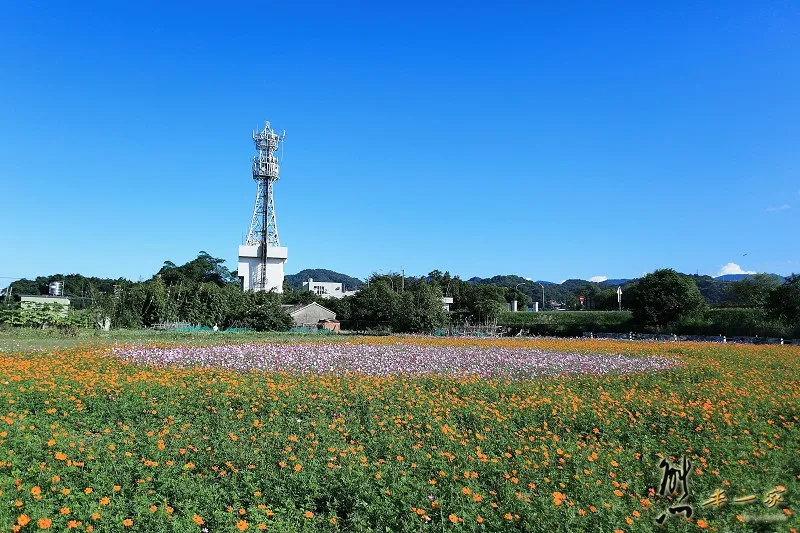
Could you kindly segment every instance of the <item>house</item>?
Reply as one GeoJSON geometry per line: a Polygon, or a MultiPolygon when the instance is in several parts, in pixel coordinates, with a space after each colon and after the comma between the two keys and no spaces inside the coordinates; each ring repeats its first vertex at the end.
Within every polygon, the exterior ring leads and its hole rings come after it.
{"type": "Polygon", "coordinates": [[[292,317],[296,327],[301,327],[313,329],[317,329],[321,321],[329,320],[334,321],[336,317],[336,313],[315,302],[309,304],[289,305],[282,305],[283,309],[292,317]]]}
{"type": "Polygon", "coordinates": [[[444,296],[446,297],[442,297],[442,301],[443,307],[445,311],[450,312],[450,307],[453,303],[454,301],[453,297],[444,296]]]}
{"type": "Polygon", "coordinates": [[[335,333],[340,333],[341,329],[340,328],[340,322],[337,320],[332,320],[326,319],[320,321],[318,325],[319,329],[327,330],[331,331],[335,333]]]}
{"type": "Polygon", "coordinates": [[[349,296],[353,295],[358,291],[346,291],[342,283],[338,282],[319,282],[309,278],[307,282],[303,282],[302,285],[303,289],[310,291],[323,298],[341,298],[344,296],[349,296]]]}

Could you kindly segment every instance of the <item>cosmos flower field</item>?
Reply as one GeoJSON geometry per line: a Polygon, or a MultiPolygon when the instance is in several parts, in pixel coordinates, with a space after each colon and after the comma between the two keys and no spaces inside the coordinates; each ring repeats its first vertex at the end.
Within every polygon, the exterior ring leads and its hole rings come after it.
{"type": "Polygon", "coordinates": [[[798,347],[538,339],[352,338],[344,342],[259,342],[231,337],[226,343],[100,344],[42,350],[0,348],[0,531],[510,531],[725,531],[796,530],[800,483],[800,351],[798,347]],[[682,456],[692,461],[689,481],[692,516],[672,515],[659,527],[654,522],[678,497],[659,494],[662,458],[677,462],[682,456]],[[726,504],[706,505],[715,491],[726,491],[726,504]]]}

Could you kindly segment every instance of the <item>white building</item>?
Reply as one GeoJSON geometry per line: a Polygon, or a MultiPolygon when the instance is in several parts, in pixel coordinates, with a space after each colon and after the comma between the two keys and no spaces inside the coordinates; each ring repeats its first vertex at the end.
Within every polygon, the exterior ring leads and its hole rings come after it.
{"type": "Polygon", "coordinates": [[[284,272],[283,268],[288,256],[288,248],[280,246],[267,246],[266,264],[262,263],[261,254],[261,244],[246,245],[239,245],[239,255],[237,275],[242,281],[244,291],[256,290],[263,291],[273,290],[278,293],[283,293],[284,272]],[[266,269],[265,283],[262,284],[262,268],[266,269]]]}
{"type": "Polygon", "coordinates": [[[341,298],[344,296],[353,296],[358,291],[345,291],[342,283],[338,282],[319,282],[309,278],[308,282],[303,282],[302,286],[304,290],[312,292],[324,298],[341,298]]]}
{"type": "Polygon", "coordinates": [[[445,311],[450,312],[450,307],[453,303],[454,301],[453,297],[449,297],[445,296],[446,297],[442,297],[442,301],[443,307],[445,311]]]}

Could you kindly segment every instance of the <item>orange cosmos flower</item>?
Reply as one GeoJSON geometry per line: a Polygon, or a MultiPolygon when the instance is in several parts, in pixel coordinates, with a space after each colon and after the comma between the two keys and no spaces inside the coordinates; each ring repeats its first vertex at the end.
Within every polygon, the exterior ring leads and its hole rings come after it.
{"type": "Polygon", "coordinates": [[[41,518],[37,520],[37,524],[40,529],[49,529],[52,524],[52,520],[48,518],[41,518]]]}
{"type": "Polygon", "coordinates": [[[123,521],[122,523],[124,527],[132,527],[133,525],[133,520],[129,518],[128,518],[124,520],[123,521]]]}
{"type": "Polygon", "coordinates": [[[308,519],[312,518],[314,517],[314,513],[310,511],[306,511],[304,514],[304,517],[308,519]]]}
{"type": "Polygon", "coordinates": [[[198,525],[203,525],[204,523],[204,521],[200,515],[194,514],[192,518],[193,522],[198,525]]]}
{"type": "Polygon", "coordinates": [[[17,518],[17,522],[20,526],[24,526],[28,524],[30,521],[30,517],[26,514],[22,514],[17,518]]]}
{"type": "Polygon", "coordinates": [[[244,531],[248,529],[249,525],[247,521],[245,520],[241,520],[236,523],[236,528],[240,531],[244,531]]]}

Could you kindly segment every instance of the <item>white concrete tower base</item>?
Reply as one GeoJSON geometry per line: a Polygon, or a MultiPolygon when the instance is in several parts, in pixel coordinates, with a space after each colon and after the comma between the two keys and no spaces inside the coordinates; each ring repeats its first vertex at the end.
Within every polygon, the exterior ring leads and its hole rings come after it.
{"type": "Polygon", "coordinates": [[[288,247],[281,247],[267,246],[266,265],[262,264],[261,245],[240,245],[238,255],[238,276],[242,281],[244,291],[273,291],[277,293],[283,293],[284,265],[288,257],[288,247]],[[266,284],[262,287],[261,282],[262,268],[266,268],[266,284]]]}

